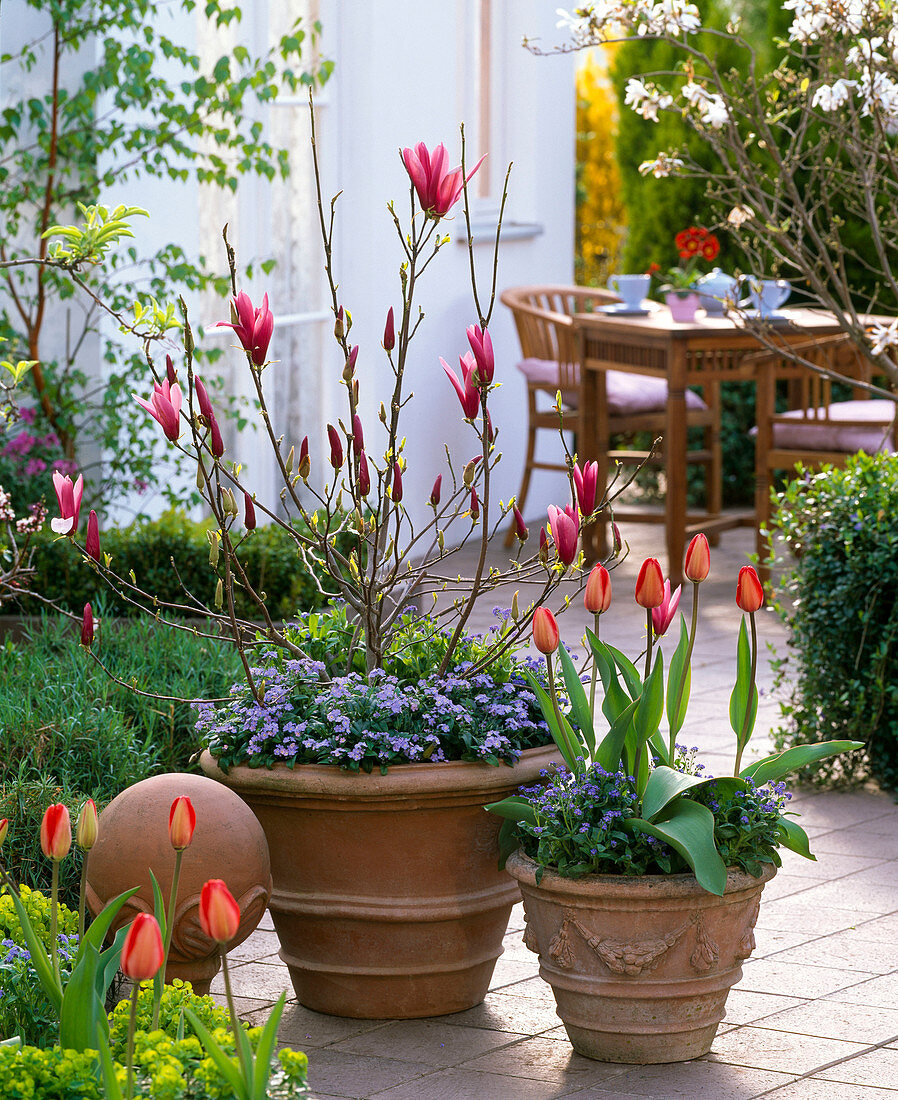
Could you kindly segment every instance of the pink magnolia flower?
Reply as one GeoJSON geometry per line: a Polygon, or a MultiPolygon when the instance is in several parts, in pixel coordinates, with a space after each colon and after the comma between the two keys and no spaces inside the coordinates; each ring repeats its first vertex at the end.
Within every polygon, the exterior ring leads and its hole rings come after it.
{"type": "Polygon", "coordinates": [[[598,482],[598,462],[586,462],[582,468],[575,462],[572,471],[580,513],[585,517],[590,516],[595,511],[598,482]]]}
{"type": "Polygon", "coordinates": [[[678,586],[672,593],[669,578],[663,583],[663,594],[661,603],[651,610],[653,630],[656,637],[660,637],[664,635],[672,622],[678,608],[681,594],[681,586],[678,586]]]}
{"type": "Polygon", "coordinates": [[[219,321],[215,327],[232,327],[246,352],[250,354],[252,363],[256,366],[262,366],[265,362],[268,348],[273,331],[274,319],[269,307],[267,292],[264,296],[260,307],[254,307],[249,295],[241,291],[232,302],[232,316],[236,315],[237,323],[219,321]]]}
{"type": "Polygon", "coordinates": [[[79,475],[74,485],[70,476],[64,476],[58,471],[54,471],[52,478],[53,486],[56,493],[60,511],[60,518],[51,520],[51,528],[55,533],[65,535],[73,535],[77,529],[80,509],[83,493],[83,475],[79,475]]]}
{"type": "Polygon", "coordinates": [[[477,415],[480,408],[481,400],[480,391],[475,380],[476,366],[474,356],[470,351],[459,357],[459,361],[462,378],[460,379],[441,356],[440,361],[447,376],[455,389],[460,401],[466,419],[473,420],[477,415]]]}
{"type": "Polygon", "coordinates": [[[463,181],[461,166],[448,170],[448,156],[445,146],[441,143],[430,153],[424,143],[420,142],[413,148],[403,148],[402,158],[417,195],[421,207],[424,212],[437,218],[445,216],[461,195],[464,183],[470,181],[483,162],[484,154],[463,181]]]}
{"type": "Polygon", "coordinates": [[[472,325],[467,328],[466,333],[477,367],[475,382],[483,387],[492,383],[494,374],[494,354],[490,335],[486,329],[481,330],[478,325],[472,325]]]}
{"type": "Polygon", "coordinates": [[[521,543],[526,542],[529,536],[529,532],[520,509],[515,504],[513,511],[515,531],[515,535],[521,543]]]}
{"type": "Polygon", "coordinates": [[[153,393],[148,401],[135,394],[131,394],[138,403],[162,426],[164,434],[169,441],[174,442],[180,437],[180,413],[182,402],[182,394],[178,383],[170,383],[167,379],[162,384],[154,383],[153,393]]]}
{"type": "Polygon", "coordinates": [[[570,505],[563,511],[554,506],[548,506],[548,517],[558,559],[565,565],[570,565],[577,557],[579,526],[575,509],[570,505]]]}

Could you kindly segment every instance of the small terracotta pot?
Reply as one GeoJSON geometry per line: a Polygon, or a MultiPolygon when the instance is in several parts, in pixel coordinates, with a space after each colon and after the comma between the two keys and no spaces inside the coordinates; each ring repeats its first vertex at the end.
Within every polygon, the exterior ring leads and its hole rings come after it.
{"type": "Polygon", "coordinates": [[[516,884],[498,868],[498,832],[502,821],[482,807],[539,780],[540,772],[560,757],[553,746],[525,751],[516,767],[460,762],[392,766],[386,775],[347,772],[336,766],[306,765],[266,769],[237,767],[224,774],[207,751],[200,761],[205,772],[242,795],[262,824],[269,844],[274,887],[269,907],[299,1002],[316,1011],[353,1018],[420,1018],[462,1011],[481,1002],[486,994],[513,904],[521,897],[516,884]]]}
{"type": "Polygon", "coordinates": [[[665,301],[671,313],[672,321],[680,323],[689,323],[694,321],[696,312],[700,304],[699,294],[691,292],[687,293],[668,292],[665,296],[665,301]]]}
{"type": "Polygon", "coordinates": [[[646,1064],[685,1061],[708,1053],[724,1012],[728,990],[742,978],[741,963],[754,951],[754,929],[764,884],[776,873],[768,864],[759,878],[731,869],[723,898],[706,892],[691,875],[614,876],[596,875],[569,880],[548,869],[536,885],[537,864],[519,850],[508,859],[507,869],[521,886],[527,924],[523,942],[540,956],[540,974],[552,987],[559,1015],[575,1050],[586,1057],[611,1062],[646,1064]]]}

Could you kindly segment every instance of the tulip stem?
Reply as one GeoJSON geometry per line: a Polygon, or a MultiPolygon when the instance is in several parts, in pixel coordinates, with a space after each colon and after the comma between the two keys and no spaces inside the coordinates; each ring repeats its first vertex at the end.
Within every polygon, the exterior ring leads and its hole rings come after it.
{"type": "Polygon", "coordinates": [[[133,982],[130,1006],[126,1059],[127,1081],[127,1100],[133,1100],[134,1092],[134,1036],[136,1028],[137,1009],[140,985],[138,981],[133,982]]]}
{"type": "Polygon", "coordinates": [[[757,640],[755,613],[750,611],[749,615],[751,639],[751,663],[748,695],[746,701],[746,709],[741,733],[737,741],[737,750],[735,764],[734,775],[738,776],[740,772],[741,761],[744,750],[747,744],[751,734],[753,702],[756,698],[757,640]]]}
{"type": "Polygon", "coordinates": [[[84,850],[81,871],[79,897],[79,946],[83,939],[85,931],[86,901],[86,892],[89,850],[84,850]]]}
{"type": "Polygon", "coordinates": [[[51,922],[50,926],[51,954],[53,970],[58,983],[61,989],[61,976],[59,960],[58,941],[58,895],[59,873],[59,861],[54,859],[52,863],[51,894],[51,922]]]}
{"type": "Polygon", "coordinates": [[[158,1030],[162,990],[164,989],[165,977],[172,938],[182,858],[184,849],[176,849],[175,860],[168,907],[165,917],[165,937],[162,970],[162,980],[154,998],[154,1004],[152,1030],[158,1030]]]}
{"type": "MultiPolygon", "coordinates": [[[[593,665],[591,677],[589,707],[590,705],[590,713],[593,719],[593,725],[595,725],[595,699],[598,671],[598,664],[593,654],[593,665]]],[[[594,633],[597,639],[599,638],[601,612],[594,613],[594,633]]]]}
{"type": "Polygon", "coordinates": [[[244,1044],[238,1040],[238,1029],[241,1025],[237,1015],[232,993],[225,945],[221,943],[222,972],[225,991],[231,1019],[231,1025],[234,1032],[234,1038],[238,1056],[240,1062],[244,1080],[249,1088],[253,1079],[252,1072],[252,1066],[245,1063],[244,1044]]]}
{"type": "Polygon", "coordinates": [[[652,609],[646,607],[647,637],[646,654],[644,678],[644,682],[648,680],[651,670],[651,663],[653,644],[653,632],[652,609]]]}
{"type": "Polygon", "coordinates": [[[667,714],[670,727],[669,766],[673,767],[676,744],[676,723],[685,689],[686,681],[690,671],[692,655],[697,626],[700,581],[693,581],[693,588],[694,594],[688,644],[678,686],[673,714],[667,714]]]}

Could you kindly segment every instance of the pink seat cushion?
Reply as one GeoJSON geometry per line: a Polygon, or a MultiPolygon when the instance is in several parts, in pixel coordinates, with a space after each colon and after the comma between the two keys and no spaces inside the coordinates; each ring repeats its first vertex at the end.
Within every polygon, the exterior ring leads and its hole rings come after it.
{"type": "Polygon", "coordinates": [[[827,410],[796,410],[782,414],[773,426],[773,447],[784,449],[832,451],[847,453],[862,451],[869,454],[891,452],[893,448],[891,424],[896,414],[896,404],[888,399],[867,399],[831,403],[828,410],[828,419],[823,419],[827,410]],[[818,414],[820,419],[804,419],[818,414]],[[839,422],[851,422],[840,428],[839,422]]]}
{"type": "MultiPolygon", "coordinates": [[[[662,412],[666,408],[668,392],[667,380],[627,372],[610,370],[605,373],[608,410],[613,415],[627,415],[662,412]]],[[[525,376],[529,382],[552,389],[558,387],[558,364],[552,361],[529,358],[518,363],[518,368],[525,376]]],[[[695,391],[686,390],[686,409],[702,410],[708,407],[695,391]]],[[[565,391],[562,396],[565,403],[575,408],[579,397],[577,391],[565,391]]],[[[579,378],[579,368],[575,363],[574,370],[575,379],[579,378]]]]}

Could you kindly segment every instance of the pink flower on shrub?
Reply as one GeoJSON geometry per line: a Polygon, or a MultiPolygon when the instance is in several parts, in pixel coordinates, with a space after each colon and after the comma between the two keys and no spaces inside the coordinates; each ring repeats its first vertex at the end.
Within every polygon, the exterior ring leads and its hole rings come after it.
{"type": "Polygon", "coordinates": [[[554,506],[549,506],[548,515],[551,531],[558,559],[565,565],[570,565],[577,558],[579,527],[575,509],[570,505],[563,511],[554,506]]]}
{"type": "Polygon", "coordinates": [[[83,491],[83,475],[78,476],[77,481],[73,484],[71,477],[62,475],[58,471],[53,474],[52,481],[59,505],[60,517],[51,521],[51,528],[56,534],[69,535],[74,534],[77,528],[83,491]]]}
{"type": "Polygon", "coordinates": [[[461,195],[464,183],[470,181],[483,162],[485,154],[463,180],[461,166],[448,170],[448,156],[445,146],[441,143],[430,153],[424,143],[420,142],[413,148],[403,148],[402,155],[405,166],[416,192],[422,210],[437,218],[445,216],[461,195]]]}
{"type": "Polygon", "coordinates": [[[267,292],[263,297],[262,304],[259,308],[254,307],[249,295],[241,291],[232,302],[232,316],[236,316],[237,323],[219,321],[215,327],[232,327],[245,351],[249,353],[253,364],[260,367],[264,364],[273,331],[274,319],[269,305],[267,292]]]}
{"type": "Polygon", "coordinates": [[[148,401],[135,394],[131,394],[138,403],[160,424],[167,439],[172,442],[176,442],[180,435],[180,413],[182,402],[182,394],[178,383],[172,384],[166,379],[162,384],[154,383],[153,393],[148,401]]]}
{"type": "Polygon", "coordinates": [[[462,378],[460,379],[441,356],[440,361],[446,374],[457,393],[466,419],[473,420],[477,415],[480,408],[481,400],[480,391],[475,380],[476,364],[472,352],[468,352],[459,357],[459,361],[462,378]]]}

